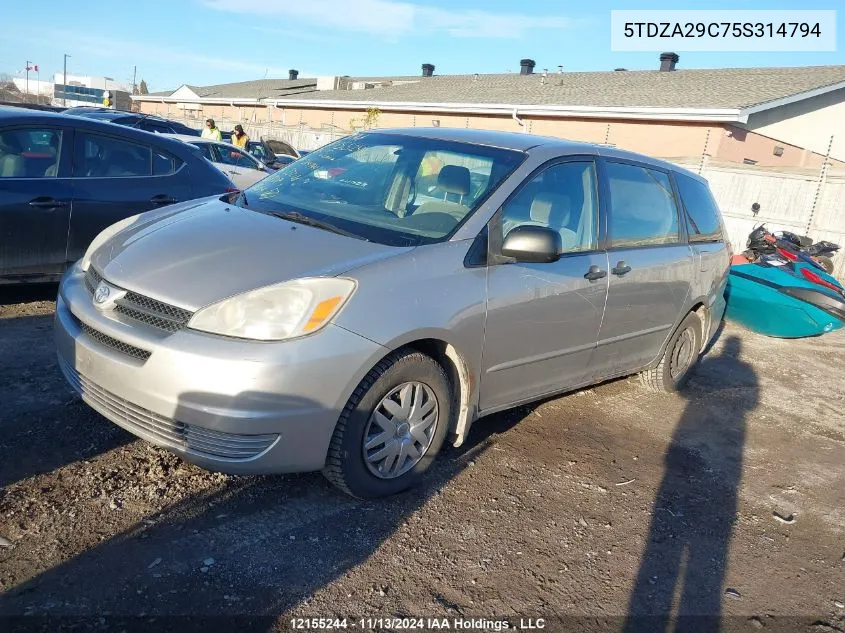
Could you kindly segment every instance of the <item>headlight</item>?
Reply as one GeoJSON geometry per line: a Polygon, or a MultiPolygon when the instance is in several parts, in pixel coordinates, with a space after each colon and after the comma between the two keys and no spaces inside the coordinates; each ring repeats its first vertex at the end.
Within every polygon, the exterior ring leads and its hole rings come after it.
{"type": "Polygon", "coordinates": [[[267,341],[288,339],[312,333],[322,328],[337,314],[355,290],[356,284],[353,280],[342,278],[303,278],[247,292],[224,300],[199,310],[188,323],[189,328],[232,337],[267,341]]]}
{"type": "Polygon", "coordinates": [[[98,234],[91,243],[81,261],[80,267],[83,271],[87,271],[90,264],[91,257],[95,251],[118,232],[135,222],[141,214],[135,215],[121,220],[116,223],[109,226],[98,234]]]}

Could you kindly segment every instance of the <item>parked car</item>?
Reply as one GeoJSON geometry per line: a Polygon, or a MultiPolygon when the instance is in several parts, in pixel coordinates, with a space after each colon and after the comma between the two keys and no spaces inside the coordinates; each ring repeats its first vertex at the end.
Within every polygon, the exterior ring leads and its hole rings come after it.
{"type": "MultiPolygon", "coordinates": [[[[265,140],[263,137],[257,140],[251,140],[247,142],[246,151],[251,155],[273,171],[275,171],[287,165],[300,157],[300,153],[290,145],[283,141],[275,140],[265,140]]],[[[232,143],[232,132],[225,132],[221,131],[222,140],[226,143],[232,143]]]]}
{"type": "Polygon", "coordinates": [[[58,280],[68,264],[81,258],[93,238],[104,228],[128,216],[169,204],[222,193],[234,188],[231,181],[210,165],[190,146],[137,130],[77,117],[17,108],[0,108],[0,283],[58,280]]]}
{"type": "Polygon", "coordinates": [[[247,152],[231,144],[208,139],[179,135],[168,135],[169,137],[192,145],[198,148],[203,156],[213,164],[232,180],[238,188],[243,189],[251,186],[276,170],[269,168],[247,152]]]}
{"type": "Polygon", "coordinates": [[[63,111],[65,108],[61,106],[55,106],[47,104],[5,101],[0,101],[0,107],[4,106],[25,108],[42,111],[59,112],[63,111]]]}
{"type": "Polygon", "coordinates": [[[204,467],[238,474],[320,470],[343,491],[365,498],[395,493],[417,483],[447,439],[460,446],[476,418],[617,376],[640,372],[647,387],[671,391],[682,385],[722,321],[729,254],[718,209],[703,179],[674,165],[616,149],[528,135],[439,128],[367,131],[321,148],[228,201],[215,199],[138,215],[105,230],[62,282],[55,312],[60,367],[89,404],[113,422],[204,467]],[[434,171],[438,193],[420,189],[434,171]],[[326,178],[339,163],[346,171],[326,178]]]}
{"type": "MultiPolygon", "coordinates": [[[[298,154],[292,154],[277,156],[263,138],[258,140],[251,140],[247,142],[246,151],[252,156],[261,162],[272,172],[276,171],[289,164],[298,158],[298,154]]],[[[291,147],[292,152],[296,151],[291,147]]]]}
{"type": "MultiPolygon", "coordinates": [[[[247,142],[246,150],[253,156],[272,169],[279,169],[291,163],[301,156],[292,145],[276,139],[266,139],[262,137],[257,140],[251,140],[247,142]]],[[[225,143],[232,143],[232,133],[220,131],[220,135],[225,143]]]]}
{"type": "Polygon", "coordinates": [[[297,159],[307,153],[307,150],[299,151],[289,144],[278,139],[262,139],[272,152],[278,157],[286,157],[290,156],[297,159]]]}
{"type": "Polygon", "coordinates": [[[91,107],[81,107],[68,109],[63,113],[101,121],[105,121],[154,133],[165,134],[177,134],[200,137],[201,131],[178,122],[151,115],[115,110],[107,108],[91,107]]]}

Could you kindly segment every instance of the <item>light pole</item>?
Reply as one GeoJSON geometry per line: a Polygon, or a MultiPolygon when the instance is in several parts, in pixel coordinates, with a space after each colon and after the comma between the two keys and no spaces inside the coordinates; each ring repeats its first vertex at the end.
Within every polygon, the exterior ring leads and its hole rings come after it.
{"type": "Polygon", "coordinates": [[[67,78],[67,58],[72,56],[68,54],[64,54],[64,59],[63,82],[63,106],[66,106],[66,100],[67,78]]]}
{"type": "Polygon", "coordinates": [[[25,101],[26,102],[30,101],[29,100],[28,83],[28,76],[31,62],[30,61],[26,61],[25,69],[26,75],[25,101]]]}

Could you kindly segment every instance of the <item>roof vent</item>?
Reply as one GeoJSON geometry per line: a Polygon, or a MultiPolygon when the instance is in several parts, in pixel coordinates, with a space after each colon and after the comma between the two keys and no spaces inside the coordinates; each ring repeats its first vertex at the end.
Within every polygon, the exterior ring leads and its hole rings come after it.
{"type": "Polygon", "coordinates": [[[435,70],[435,65],[428,63],[424,63],[422,66],[422,77],[432,77],[435,70]]]}
{"type": "Polygon", "coordinates": [[[290,69],[289,72],[289,80],[296,80],[298,77],[299,71],[294,69],[290,69]]]}
{"type": "Polygon", "coordinates": [[[679,60],[679,56],[673,52],[664,52],[659,56],[660,62],[660,71],[666,72],[669,71],[674,71],[676,65],[679,60]]]}
{"type": "Polygon", "coordinates": [[[530,59],[522,59],[520,62],[520,75],[529,75],[533,73],[533,70],[536,64],[534,60],[530,59]]]}

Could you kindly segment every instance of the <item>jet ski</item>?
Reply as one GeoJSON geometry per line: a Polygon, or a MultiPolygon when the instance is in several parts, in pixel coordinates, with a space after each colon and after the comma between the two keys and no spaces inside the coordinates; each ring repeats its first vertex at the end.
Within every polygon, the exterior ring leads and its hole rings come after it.
{"type": "MultiPolygon", "coordinates": [[[[841,284],[815,263],[811,263],[800,257],[778,239],[766,232],[766,242],[773,247],[774,252],[761,254],[752,249],[734,257],[730,269],[726,294],[727,302],[726,317],[758,333],[778,338],[798,338],[819,335],[839,329],[845,324],[845,290],[841,284]]],[[[757,227],[752,234],[759,233],[762,227],[757,227]]],[[[749,239],[749,248],[753,240],[749,239]]]]}

